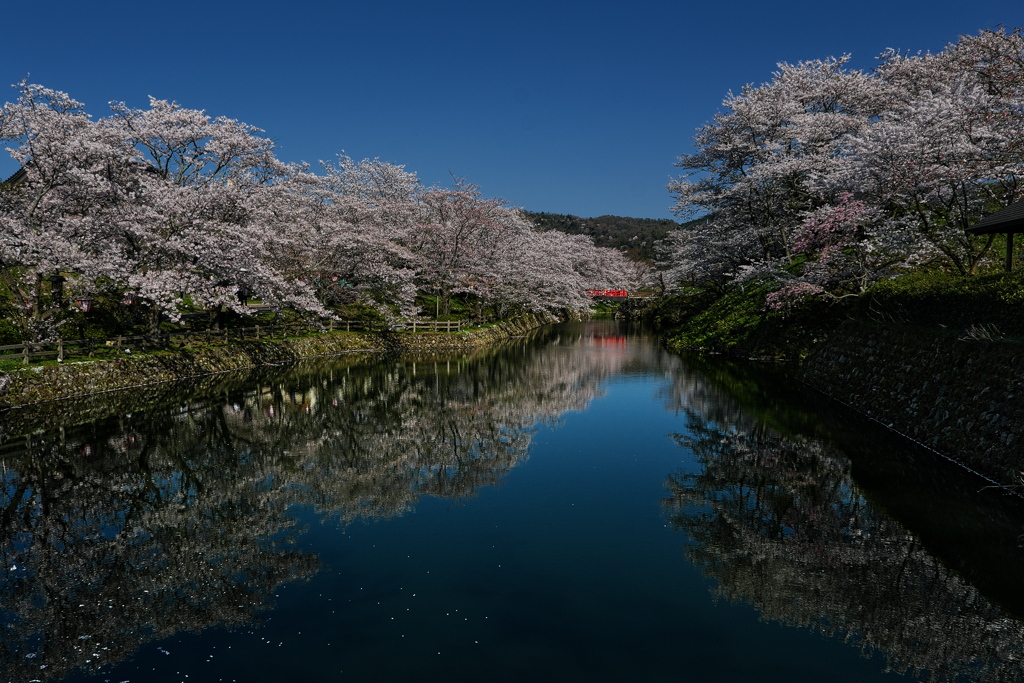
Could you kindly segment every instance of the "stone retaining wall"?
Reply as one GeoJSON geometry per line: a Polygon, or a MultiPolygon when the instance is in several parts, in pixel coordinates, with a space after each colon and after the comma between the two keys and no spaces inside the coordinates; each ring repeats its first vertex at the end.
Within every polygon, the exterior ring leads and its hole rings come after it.
{"type": "Polygon", "coordinates": [[[793,373],[800,380],[934,450],[1003,484],[1020,485],[1024,461],[1024,345],[1015,342],[962,340],[954,336],[940,336],[928,331],[887,328],[861,322],[848,322],[814,353],[793,373]]]}
{"type": "Polygon", "coordinates": [[[303,358],[361,352],[453,351],[475,349],[556,321],[552,316],[530,315],[472,331],[453,333],[345,333],[339,332],[294,339],[262,341],[239,341],[223,346],[188,348],[162,353],[148,354],[101,361],[67,362],[61,365],[31,366],[0,375],[0,408],[153,384],[261,366],[288,364],[303,358]]]}

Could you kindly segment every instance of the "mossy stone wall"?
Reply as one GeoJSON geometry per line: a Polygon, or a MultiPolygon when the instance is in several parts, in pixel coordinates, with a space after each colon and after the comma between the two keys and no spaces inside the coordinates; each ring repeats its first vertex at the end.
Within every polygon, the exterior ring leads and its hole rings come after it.
{"type": "Polygon", "coordinates": [[[359,352],[457,351],[478,348],[556,321],[552,316],[529,315],[472,331],[452,333],[330,333],[295,339],[260,341],[239,341],[223,346],[186,348],[158,354],[128,355],[114,360],[67,362],[61,365],[31,366],[0,375],[0,408],[153,384],[261,366],[293,363],[303,358],[359,352]]]}
{"type": "Polygon", "coordinates": [[[917,329],[903,329],[851,321],[832,334],[826,344],[819,345],[795,372],[797,378],[899,432],[1003,484],[1020,485],[1024,463],[1024,346],[1017,342],[968,340],[917,329]]]}

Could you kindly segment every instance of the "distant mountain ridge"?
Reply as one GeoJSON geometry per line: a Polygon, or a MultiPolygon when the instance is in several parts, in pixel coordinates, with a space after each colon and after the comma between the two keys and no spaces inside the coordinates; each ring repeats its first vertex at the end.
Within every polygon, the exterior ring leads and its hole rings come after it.
{"type": "Polygon", "coordinates": [[[584,218],[572,215],[541,212],[523,211],[523,215],[542,231],[555,230],[570,234],[589,235],[597,246],[623,249],[632,258],[652,261],[655,257],[654,244],[665,238],[669,231],[680,228],[680,223],[670,219],[635,218],[608,215],[591,218],[584,218]]]}

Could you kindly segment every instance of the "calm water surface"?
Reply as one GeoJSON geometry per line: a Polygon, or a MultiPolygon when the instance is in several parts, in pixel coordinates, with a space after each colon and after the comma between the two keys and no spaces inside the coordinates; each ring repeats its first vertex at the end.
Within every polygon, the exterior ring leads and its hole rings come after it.
{"type": "Polygon", "coordinates": [[[608,321],[556,327],[473,357],[413,358],[372,362],[343,358],[0,414],[0,680],[13,681],[609,681],[1014,681],[1024,678],[1024,594],[1021,578],[1023,517],[1019,502],[981,483],[761,370],[666,354],[653,336],[608,321]]]}

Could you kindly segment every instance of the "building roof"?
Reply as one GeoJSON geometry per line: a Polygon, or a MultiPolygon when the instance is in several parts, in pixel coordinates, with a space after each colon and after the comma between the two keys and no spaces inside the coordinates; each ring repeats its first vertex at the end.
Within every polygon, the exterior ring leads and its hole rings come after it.
{"type": "Polygon", "coordinates": [[[27,173],[24,168],[19,168],[16,172],[6,179],[7,180],[0,181],[0,185],[6,185],[13,186],[19,183],[24,180],[27,175],[27,173]]]}
{"type": "Polygon", "coordinates": [[[967,233],[979,234],[1024,232],[1024,198],[1002,209],[983,218],[972,226],[966,229],[967,233]]]}

